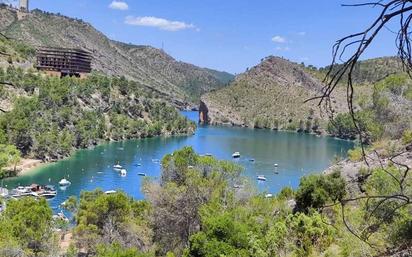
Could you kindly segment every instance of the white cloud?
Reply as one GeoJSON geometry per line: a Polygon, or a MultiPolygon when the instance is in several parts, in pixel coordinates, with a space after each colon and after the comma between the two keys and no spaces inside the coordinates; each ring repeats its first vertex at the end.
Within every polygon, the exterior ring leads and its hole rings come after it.
{"type": "Polygon", "coordinates": [[[306,34],[306,32],[302,31],[300,32],[298,32],[297,35],[301,36],[305,36],[306,34]]]}
{"type": "Polygon", "coordinates": [[[274,36],[272,39],[273,42],[278,43],[286,43],[287,40],[285,40],[287,39],[281,36],[274,36]]]}
{"type": "Polygon", "coordinates": [[[287,47],[276,47],[276,50],[279,51],[290,51],[290,47],[286,46],[287,47]]]}
{"type": "Polygon", "coordinates": [[[161,18],[149,16],[143,17],[126,16],[125,23],[130,25],[139,26],[154,27],[162,30],[171,31],[176,31],[188,29],[194,29],[197,31],[199,31],[198,27],[197,29],[193,24],[188,24],[184,22],[178,21],[173,21],[161,18]]]}
{"type": "Polygon", "coordinates": [[[109,8],[117,10],[128,10],[129,7],[127,3],[126,2],[114,0],[109,6],[109,8]]]}

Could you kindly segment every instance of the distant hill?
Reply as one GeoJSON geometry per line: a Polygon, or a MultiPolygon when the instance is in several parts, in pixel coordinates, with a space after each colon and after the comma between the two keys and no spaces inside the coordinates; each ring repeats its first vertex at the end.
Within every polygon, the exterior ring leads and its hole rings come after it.
{"type": "MultiPolygon", "coordinates": [[[[202,98],[202,107],[208,109],[208,115],[211,123],[221,123],[252,127],[279,128],[298,129],[304,127],[314,127],[322,123],[322,119],[321,114],[317,105],[319,101],[314,101],[307,103],[303,102],[309,98],[320,94],[323,85],[316,79],[305,71],[300,65],[278,57],[272,56],[264,59],[261,63],[235,78],[228,87],[206,94],[202,98]]],[[[333,101],[335,104],[334,108],[336,112],[346,111],[343,90],[338,90],[333,101]]]]}
{"type": "Polygon", "coordinates": [[[16,11],[2,6],[0,10],[1,32],[10,37],[23,41],[27,44],[34,46],[49,46],[85,48],[93,52],[94,58],[93,69],[107,75],[124,76],[162,94],[177,106],[182,107],[188,104],[192,105],[199,100],[201,94],[220,88],[234,77],[230,74],[216,71],[177,61],[163,51],[149,46],[140,46],[118,42],[111,40],[88,23],[81,20],[35,10],[19,19],[16,11]]]}
{"type": "MultiPolygon", "coordinates": [[[[385,78],[390,75],[402,72],[403,70],[402,64],[401,60],[397,57],[381,57],[361,61],[359,61],[355,67],[353,74],[353,80],[355,84],[372,84],[385,78]]],[[[330,66],[327,66],[318,70],[324,76],[330,68],[330,66]]],[[[334,69],[339,69],[341,65],[336,65],[334,69]]]]}
{"type": "MultiPolygon", "coordinates": [[[[209,123],[228,124],[251,127],[299,130],[305,130],[319,126],[324,128],[329,118],[321,112],[318,106],[319,101],[312,101],[304,104],[304,101],[316,95],[320,95],[323,85],[322,81],[330,67],[318,68],[311,65],[307,66],[291,62],[282,58],[272,56],[263,59],[261,63],[242,74],[238,75],[227,87],[205,94],[202,98],[201,108],[203,113],[208,112],[209,123]]],[[[409,114],[411,95],[409,79],[405,79],[402,64],[398,57],[382,57],[361,61],[356,65],[353,76],[355,87],[355,108],[373,108],[372,94],[376,90],[373,85],[387,84],[395,94],[387,90],[389,104],[392,112],[399,116],[403,111],[409,114]],[[398,91],[396,87],[402,88],[401,95],[398,91]]],[[[349,111],[347,106],[345,81],[341,81],[340,85],[334,90],[332,97],[333,110],[335,114],[349,111]]],[[[339,68],[338,64],[335,68],[339,68]]]]}

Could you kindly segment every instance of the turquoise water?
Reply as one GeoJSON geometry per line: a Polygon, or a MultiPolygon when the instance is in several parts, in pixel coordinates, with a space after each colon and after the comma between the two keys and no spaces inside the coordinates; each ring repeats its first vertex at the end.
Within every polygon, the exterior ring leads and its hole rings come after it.
{"type": "MultiPolygon", "coordinates": [[[[312,135],[264,130],[256,130],[243,128],[200,126],[194,136],[168,137],[161,137],[112,143],[99,146],[91,150],[79,150],[72,157],[44,167],[25,176],[5,180],[3,185],[12,188],[19,185],[28,185],[33,183],[57,185],[60,180],[65,177],[71,181],[72,185],[64,189],[59,188],[57,197],[49,201],[53,209],[72,195],[79,195],[82,190],[91,190],[98,188],[105,190],[122,190],[137,199],[145,198],[140,189],[143,177],[139,176],[138,172],[143,172],[153,178],[159,178],[161,170],[160,164],[153,159],[161,159],[165,154],[170,153],[185,146],[191,146],[200,154],[209,153],[220,159],[232,160],[232,153],[238,150],[241,154],[241,158],[234,161],[245,167],[244,175],[248,176],[255,183],[259,190],[271,193],[275,193],[285,186],[297,187],[300,177],[310,173],[322,171],[331,163],[336,156],[344,157],[348,149],[353,148],[353,143],[328,137],[319,137],[312,135]],[[111,167],[118,162],[128,171],[126,178],[122,176],[111,167]],[[256,182],[256,175],[266,175],[267,182],[256,182]],[[249,162],[252,157],[256,162],[249,162]],[[276,162],[278,167],[273,167],[276,162]]],[[[197,120],[197,112],[183,112],[183,114],[192,119],[197,120]]]]}

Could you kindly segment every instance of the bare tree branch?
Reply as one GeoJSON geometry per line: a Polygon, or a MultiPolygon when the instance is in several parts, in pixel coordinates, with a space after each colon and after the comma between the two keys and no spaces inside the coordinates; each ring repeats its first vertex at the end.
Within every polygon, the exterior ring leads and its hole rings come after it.
{"type": "MultiPolygon", "coordinates": [[[[410,27],[412,23],[412,0],[382,0],[353,4],[343,4],[344,7],[369,7],[374,8],[379,7],[379,11],[374,21],[364,30],[344,37],[336,41],[332,49],[332,61],[324,80],[325,86],[321,89],[321,94],[305,101],[306,102],[316,100],[320,108],[325,105],[331,108],[331,97],[337,86],[345,82],[346,84],[346,95],[349,112],[361,143],[363,159],[367,166],[371,175],[372,170],[369,164],[368,160],[374,161],[371,156],[367,155],[365,149],[365,140],[368,136],[361,126],[354,107],[354,84],[353,80],[355,68],[365,51],[369,48],[383,28],[388,29],[388,23],[394,20],[399,20],[399,30],[395,32],[397,53],[403,64],[405,70],[412,78],[412,49],[411,32],[410,27]]],[[[390,218],[397,213],[399,209],[412,204],[412,196],[407,193],[405,189],[408,175],[411,167],[395,160],[406,152],[402,152],[390,157],[385,161],[395,164],[398,174],[393,174],[394,169],[388,169],[386,165],[382,162],[382,157],[375,150],[375,154],[380,165],[380,169],[384,171],[397,186],[396,192],[389,195],[363,195],[354,198],[344,199],[339,202],[324,206],[329,207],[340,204],[342,209],[342,218],[346,227],[353,235],[371,245],[367,242],[369,238],[367,234],[369,229],[375,225],[380,226],[380,224],[370,224],[362,231],[357,231],[349,225],[345,212],[345,207],[348,203],[358,201],[365,201],[366,208],[370,210],[366,217],[365,222],[369,223],[371,219],[378,211],[383,206],[389,203],[394,204],[385,215],[384,219],[390,218]]],[[[334,126],[334,121],[333,116],[330,116],[330,121],[334,126]]]]}

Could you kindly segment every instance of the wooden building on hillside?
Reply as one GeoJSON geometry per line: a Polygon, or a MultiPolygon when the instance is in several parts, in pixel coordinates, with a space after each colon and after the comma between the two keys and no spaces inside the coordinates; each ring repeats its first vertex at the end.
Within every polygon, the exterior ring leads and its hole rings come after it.
{"type": "Polygon", "coordinates": [[[49,75],[62,77],[67,76],[73,76],[82,78],[91,72],[92,54],[89,52],[81,49],[61,48],[42,47],[37,49],[36,53],[37,61],[36,69],[44,71],[49,75]]]}

